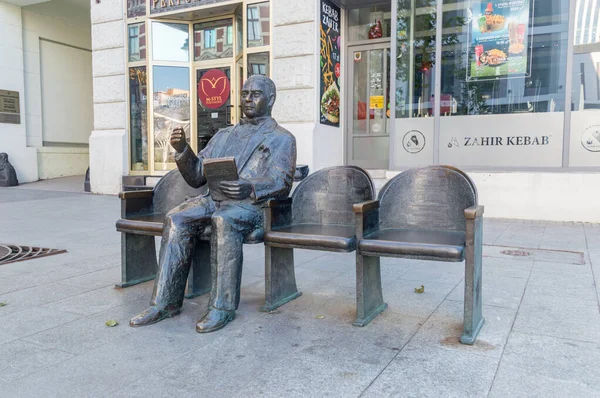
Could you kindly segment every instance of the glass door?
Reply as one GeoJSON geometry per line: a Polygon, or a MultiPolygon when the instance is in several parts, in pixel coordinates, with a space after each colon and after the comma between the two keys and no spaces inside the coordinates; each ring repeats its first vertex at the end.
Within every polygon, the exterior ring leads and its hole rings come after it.
{"type": "Polygon", "coordinates": [[[232,100],[233,87],[231,85],[231,66],[225,66],[208,69],[196,69],[197,103],[196,109],[197,115],[197,125],[198,151],[202,150],[218,130],[232,125],[234,118],[232,114],[233,105],[232,100]]]}
{"type": "Polygon", "coordinates": [[[348,65],[350,65],[350,74],[349,78],[352,83],[352,87],[349,91],[349,110],[347,114],[349,119],[347,158],[349,164],[372,169],[387,169],[389,165],[390,104],[389,98],[390,90],[390,51],[388,42],[381,44],[349,47],[348,56],[348,65]]]}

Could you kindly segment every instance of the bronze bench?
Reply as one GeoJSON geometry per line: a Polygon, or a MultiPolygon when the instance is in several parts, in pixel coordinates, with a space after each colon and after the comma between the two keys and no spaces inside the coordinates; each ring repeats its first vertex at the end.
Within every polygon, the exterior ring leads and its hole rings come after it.
{"type": "MultiPolygon", "coordinates": [[[[265,220],[265,284],[266,302],[262,309],[269,312],[301,295],[297,289],[294,268],[294,248],[338,252],[353,252],[356,248],[356,242],[353,205],[375,197],[375,190],[373,182],[365,170],[352,166],[342,166],[320,170],[309,176],[297,186],[291,197],[285,200],[271,201],[267,204],[265,220]]],[[[374,316],[386,307],[383,303],[376,308],[367,307],[359,300],[357,304],[357,318],[354,325],[365,326],[374,316]]],[[[379,274],[379,266],[371,272],[379,274]]]]}
{"type": "MultiPolygon", "coordinates": [[[[121,200],[121,219],[116,222],[116,230],[122,234],[121,245],[122,281],[116,286],[123,288],[154,279],[157,268],[157,260],[155,242],[155,236],[162,236],[164,218],[169,211],[184,202],[186,198],[198,196],[207,192],[206,186],[196,189],[189,186],[182,177],[180,171],[175,169],[163,176],[153,189],[120,192],[119,196],[121,200]]],[[[194,297],[209,292],[211,288],[210,251],[210,228],[208,228],[200,238],[197,244],[192,265],[188,279],[186,298],[194,297]]],[[[262,229],[245,236],[244,243],[255,244],[262,242],[264,232],[262,229]]],[[[298,164],[295,175],[296,182],[302,179],[308,174],[308,166],[298,164]]]]}
{"type": "MultiPolygon", "coordinates": [[[[463,172],[450,166],[430,166],[405,171],[392,179],[379,192],[378,199],[355,205],[357,232],[357,254],[356,259],[357,275],[369,273],[370,277],[364,279],[377,286],[360,289],[358,295],[373,294],[381,284],[379,275],[375,275],[371,270],[379,268],[380,257],[391,257],[465,263],[464,330],[460,341],[464,344],[473,344],[483,324],[481,291],[482,275],[482,228],[484,207],[478,205],[477,191],[473,181],[463,172]]],[[[380,303],[378,295],[374,297],[362,297],[366,302],[380,303]]]]}

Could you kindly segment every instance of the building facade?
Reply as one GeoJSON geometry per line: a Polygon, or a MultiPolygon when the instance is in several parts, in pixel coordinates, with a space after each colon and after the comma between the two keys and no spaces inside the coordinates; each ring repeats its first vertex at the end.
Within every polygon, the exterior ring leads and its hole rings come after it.
{"type": "Polygon", "coordinates": [[[88,143],[93,124],[91,25],[88,0],[12,0],[9,2],[0,2],[0,152],[8,152],[11,163],[15,166],[20,183],[56,177],[84,174],[88,166],[88,143]],[[19,106],[8,107],[12,101],[19,106]]]}
{"type": "Polygon", "coordinates": [[[194,150],[200,150],[218,129],[237,122],[241,116],[239,98],[242,83],[249,75],[264,74],[274,79],[278,89],[274,117],[297,137],[299,163],[308,164],[312,170],[345,163],[365,167],[380,184],[405,168],[434,164],[450,164],[466,170],[477,183],[481,200],[490,216],[559,220],[600,221],[600,118],[600,2],[593,0],[304,0],[94,0],[90,4],[93,69],[93,129],[88,143],[92,190],[98,193],[118,193],[124,174],[156,179],[175,166],[168,138],[173,127],[183,127],[194,150]]]}

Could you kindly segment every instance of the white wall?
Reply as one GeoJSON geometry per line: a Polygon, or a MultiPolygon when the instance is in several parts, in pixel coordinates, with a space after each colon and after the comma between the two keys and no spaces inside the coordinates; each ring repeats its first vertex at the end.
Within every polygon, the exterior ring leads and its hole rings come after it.
{"type": "Polygon", "coordinates": [[[55,143],[74,143],[87,145],[93,126],[92,78],[91,80],[92,61],[91,52],[77,48],[58,43],[41,40],[40,45],[42,101],[42,111],[43,141],[55,143]]]}
{"type": "Polygon", "coordinates": [[[26,99],[25,116],[27,120],[27,145],[38,149],[39,178],[50,178],[68,175],[84,174],[88,166],[88,148],[78,147],[43,148],[43,141],[63,142],[87,145],[91,131],[93,113],[91,94],[92,71],[91,64],[91,27],[90,18],[87,8],[76,7],[61,0],[51,1],[22,8],[25,70],[25,95],[26,99]]]}
{"type": "Polygon", "coordinates": [[[34,148],[27,148],[26,141],[27,121],[25,115],[25,88],[23,54],[21,8],[1,2],[0,4],[0,89],[18,91],[20,95],[21,124],[8,124],[0,123],[0,152],[6,152],[9,156],[9,160],[15,168],[19,182],[28,182],[37,180],[37,163],[36,152],[34,148]]]}

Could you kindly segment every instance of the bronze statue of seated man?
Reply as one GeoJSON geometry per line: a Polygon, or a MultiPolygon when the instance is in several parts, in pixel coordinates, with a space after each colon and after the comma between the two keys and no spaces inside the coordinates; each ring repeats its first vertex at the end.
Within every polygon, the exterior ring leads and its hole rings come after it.
{"type": "Polygon", "coordinates": [[[219,186],[226,197],[224,201],[214,201],[210,195],[196,197],[185,202],[168,213],[165,219],[157,274],[150,307],[130,320],[130,325],[136,327],[152,324],[179,313],[184,299],[184,292],[196,242],[207,227],[211,228],[211,264],[212,288],[207,311],[196,325],[197,332],[206,333],[220,329],[233,319],[239,304],[243,257],[242,252],[244,236],[263,228],[263,211],[261,206],[266,200],[287,197],[292,186],[296,160],[296,145],[294,136],[275,122],[271,115],[276,96],[275,84],[267,77],[256,75],[245,81],[241,94],[241,103],[244,116],[238,125],[220,130],[210,141],[205,149],[196,156],[188,145],[182,128],[175,129],[171,136],[171,144],[177,152],[175,159],[182,176],[190,186],[198,188],[207,182],[203,172],[203,161],[207,159],[235,157],[239,178],[235,181],[222,181],[219,186]]]}

